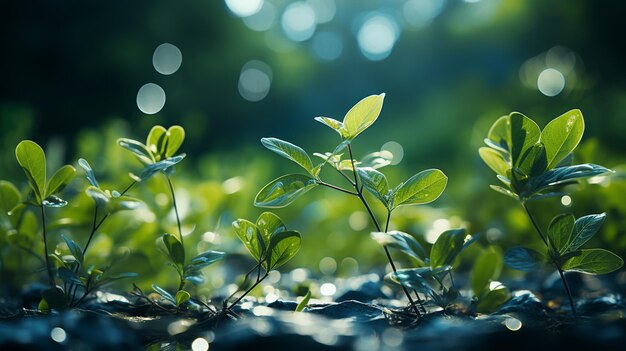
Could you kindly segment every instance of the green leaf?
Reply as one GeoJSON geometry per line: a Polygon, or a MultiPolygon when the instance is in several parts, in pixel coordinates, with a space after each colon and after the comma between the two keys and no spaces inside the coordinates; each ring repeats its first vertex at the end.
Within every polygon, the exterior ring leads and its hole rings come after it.
{"type": "Polygon", "coordinates": [[[125,210],[133,210],[137,208],[141,205],[141,201],[135,198],[127,196],[121,196],[119,197],[111,197],[109,201],[105,204],[105,211],[110,214],[125,210]]]}
{"type": "Polygon", "coordinates": [[[261,141],[263,145],[268,149],[298,164],[299,165],[312,175],[314,175],[313,170],[314,167],[310,158],[308,154],[300,147],[285,141],[275,138],[262,138],[261,141]]]}
{"type": "Polygon", "coordinates": [[[488,137],[485,141],[486,144],[500,150],[510,153],[511,145],[510,120],[508,115],[501,117],[493,124],[488,133],[488,137]]]}
{"type": "Polygon", "coordinates": [[[508,170],[511,169],[511,165],[505,160],[503,154],[491,148],[487,147],[481,147],[479,150],[479,154],[482,159],[485,163],[490,168],[497,174],[501,175],[506,176],[508,170]]]}
{"type": "Polygon", "coordinates": [[[255,198],[255,206],[261,207],[276,208],[284,207],[288,205],[296,199],[311,189],[318,185],[315,179],[307,175],[295,174],[288,174],[280,177],[272,181],[259,191],[255,198]]]}
{"type": "Polygon", "coordinates": [[[539,142],[541,136],[541,132],[537,124],[529,118],[518,112],[514,112],[509,115],[510,140],[511,140],[510,150],[512,162],[515,168],[519,165],[521,157],[531,147],[539,142]]]}
{"type": "Polygon", "coordinates": [[[379,95],[371,95],[361,100],[350,109],[345,116],[343,122],[342,135],[345,139],[352,140],[376,121],[381,111],[385,95],[384,93],[379,95]]]}
{"type": "Polygon", "coordinates": [[[182,144],[185,138],[185,132],[183,127],[176,125],[169,127],[167,134],[168,138],[167,147],[165,153],[165,158],[169,158],[174,156],[182,144]]]}
{"type": "Polygon", "coordinates": [[[364,156],[359,163],[360,167],[367,168],[379,169],[388,165],[390,165],[393,159],[393,155],[390,151],[384,150],[382,151],[374,152],[364,156]]]}
{"type": "Polygon", "coordinates": [[[579,179],[588,178],[614,172],[604,167],[594,164],[581,164],[577,165],[557,168],[549,170],[541,175],[530,179],[524,190],[524,195],[529,196],[552,186],[570,182],[579,179]]]}
{"type": "Polygon", "coordinates": [[[508,250],[505,254],[504,261],[507,266],[513,269],[528,272],[536,270],[541,267],[541,265],[544,260],[544,256],[539,252],[535,250],[523,247],[516,247],[508,250]]]}
{"type": "Polygon", "coordinates": [[[153,155],[150,151],[147,146],[142,143],[132,139],[123,138],[118,139],[118,144],[122,147],[128,150],[134,154],[141,162],[147,165],[154,163],[156,160],[153,155]]]}
{"type": "Polygon", "coordinates": [[[100,207],[104,208],[110,200],[111,196],[104,191],[99,188],[95,186],[89,186],[85,191],[87,195],[93,199],[96,203],[98,207],[100,207]]]}
{"type": "Polygon", "coordinates": [[[386,233],[380,232],[372,232],[371,237],[379,244],[383,246],[388,246],[396,248],[416,259],[423,262],[426,258],[426,254],[422,246],[415,240],[413,236],[403,232],[394,230],[386,233]]]}
{"type": "Polygon", "coordinates": [[[208,251],[200,254],[191,259],[190,264],[186,266],[185,271],[189,269],[193,269],[197,270],[208,266],[224,258],[226,254],[224,252],[214,251],[208,251]]]}
{"type": "Polygon", "coordinates": [[[425,267],[406,269],[399,269],[395,272],[390,273],[388,277],[393,281],[409,289],[415,290],[427,294],[435,294],[434,290],[431,286],[430,281],[434,277],[446,272],[452,269],[451,265],[447,265],[434,269],[430,267],[425,267]]]}
{"type": "Polygon", "coordinates": [[[563,249],[563,253],[575,251],[584,245],[589,239],[595,235],[602,225],[607,214],[603,213],[601,214],[593,214],[581,217],[576,220],[574,224],[573,229],[563,249]]]}
{"type": "Polygon", "coordinates": [[[158,155],[160,156],[165,154],[165,149],[168,142],[167,131],[164,127],[159,125],[154,125],[151,129],[146,140],[146,146],[150,151],[154,155],[158,155]]]}
{"type": "Polygon", "coordinates": [[[18,162],[24,171],[29,181],[30,188],[34,191],[37,204],[40,205],[45,196],[46,176],[46,158],[43,150],[39,145],[32,141],[28,140],[24,140],[19,143],[16,148],[16,157],[18,162]]]}
{"type": "Polygon", "coordinates": [[[243,219],[238,219],[231,224],[235,233],[240,240],[252,255],[257,261],[261,261],[263,250],[261,248],[259,241],[259,236],[257,236],[257,229],[255,224],[247,220],[243,219]]]}
{"type": "Polygon", "coordinates": [[[576,109],[569,111],[553,120],[543,129],[541,137],[546,149],[547,163],[547,169],[552,169],[562,160],[574,150],[582,138],[585,126],[581,110],[576,109]]]}
{"type": "Polygon", "coordinates": [[[429,169],[421,172],[413,176],[406,181],[400,184],[393,190],[391,208],[394,209],[400,206],[416,204],[423,204],[431,202],[437,199],[443,192],[447,183],[447,178],[443,172],[437,169],[429,169]]]}
{"type": "Polygon", "coordinates": [[[256,222],[256,228],[260,233],[264,243],[265,247],[269,246],[270,241],[273,236],[279,233],[287,230],[281,219],[278,216],[271,212],[263,212],[258,218],[256,222]]]}
{"type": "Polygon", "coordinates": [[[185,158],[186,154],[182,154],[172,157],[150,164],[146,165],[139,176],[136,180],[139,181],[143,181],[151,177],[155,174],[159,172],[166,172],[170,168],[177,164],[185,158]]]}
{"type": "Polygon", "coordinates": [[[515,199],[515,200],[519,200],[519,196],[511,191],[500,186],[494,185],[490,185],[490,188],[500,193],[515,199]]]}
{"type": "Polygon", "coordinates": [[[77,274],[73,271],[65,267],[60,267],[57,273],[60,279],[61,278],[65,283],[70,284],[72,284],[85,287],[84,286],[84,284],[77,274]]]}
{"type": "Polygon", "coordinates": [[[357,171],[363,185],[366,189],[379,199],[387,208],[388,206],[388,198],[389,188],[388,183],[386,177],[382,173],[378,171],[373,168],[361,168],[357,167],[357,171]]]}
{"type": "Polygon", "coordinates": [[[503,266],[503,259],[502,255],[498,249],[492,246],[481,253],[476,260],[473,266],[470,276],[470,286],[475,296],[480,296],[488,288],[490,281],[495,280],[499,277],[503,266]]]}
{"type": "Polygon", "coordinates": [[[90,184],[95,187],[99,187],[99,185],[97,181],[94,173],[93,170],[89,164],[85,159],[81,158],[78,161],[79,166],[84,169],[87,179],[90,184]]]}
{"type": "Polygon", "coordinates": [[[611,252],[603,249],[583,249],[578,252],[576,256],[570,258],[562,264],[561,268],[566,271],[573,271],[582,273],[595,275],[606,274],[620,269],[623,265],[623,259],[611,252]]]}
{"type": "Polygon", "coordinates": [[[170,257],[174,263],[182,269],[184,265],[185,261],[185,252],[184,248],[181,243],[177,238],[170,234],[165,234],[162,238],[170,257]]]}
{"type": "Polygon", "coordinates": [[[180,306],[189,301],[190,297],[190,293],[184,290],[180,290],[176,293],[175,298],[175,300],[176,306],[180,306]]]}
{"type": "Polygon", "coordinates": [[[538,176],[544,173],[547,166],[545,148],[541,143],[537,143],[528,148],[521,157],[517,167],[515,168],[514,179],[519,180],[520,178],[518,174],[523,174],[522,179],[525,179],[538,176]]]}
{"type": "Polygon", "coordinates": [[[310,300],[311,296],[311,292],[310,289],[309,289],[303,298],[298,304],[295,310],[295,312],[302,312],[307,305],[310,300]]]}
{"type": "Polygon", "coordinates": [[[343,123],[332,118],[319,116],[321,117],[315,117],[314,120],[319,122],[329,127],[334,130],[338,133],[343,137],[343,135],[341,131],[343,128],[343,123]]]}
{"type": "Polygon", "coordinates": [[[476,305],[476,311],[479,313],[492,313],[496,311],[498,307],[507,302],[511,297],[510,291],[505,286],[501,285],[493,290],[486,291],[483,295],[479,297],[478,303],[476,305]]]}
{"type": "Polygon", "coordinates": [[[555,217],[551,222],[548,228],[548,240],[552,243],[559,254],[563,254],[566,252],[566,248],[571,237],[573,228],[574,228],[575,218],[572,214],[562,214],[555,217]]]}
{"type": "Polygon", "coordinates": [[[0,209],[5,215],[21,202],[21,196],[18,190],[11,182],[0,180],[0,209]]]}
{"type": "Polygon", "coordinates": [[[269,244],[267,258],[265,265],[267,271],[280,267],[294,257],[299,250],[301,245],[301,238],[300,233],[293,231],[285,231],[273,235],[269,244]]]}
{"type": "Polygon", "coordinates": [[[430,255],[430,266],[434,269],[451,264],[459,253],[462,251],[467,233],[465,229],[453,229],[444,232],[438,237],[431,250],[430,255]]]}
{"type": "Polygon", "coordinates": [[[45,192],[45,197],[53,195],[63,190],[73,179],[77,170],[73,166],[69,165],[65,165],[57,170],[53,176],[50,179],[47,184],[45,192]]]}
{"type": "Polygon", "coordinates": [[[54,195],[50,195],[42,201],[42,205],[47,206],[45,207],[57,208],[66,206],[68,203],[67,201],[54,195]]]}
{"type": "Polygon", "coordinates": [[[50,309],[62,309],[67,307],[67,300],[65,294],[62,289],[57,286],[57,287],[45,289],[42,293],[42,297],[46,302],[50,309]]]}
{"type": "Polygon", "coordinates": [[[62,236],[63,240],[64,240],[68,247],[73,257],[82,265],[84,261],[84,255],[83,251],[77,243],[63,235],[62,236]]]}

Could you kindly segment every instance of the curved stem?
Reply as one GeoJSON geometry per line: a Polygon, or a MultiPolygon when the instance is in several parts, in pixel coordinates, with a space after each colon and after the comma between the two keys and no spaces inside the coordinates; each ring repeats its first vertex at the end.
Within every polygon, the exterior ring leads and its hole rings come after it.
{"type": "Polygon", "coordinates": [[[55,286],[54,278],[52,272],[49,260],[48,253],[47,237],[46,230],[46,226],[45,213],[44,206],[40,204],[41,217],[42,225],[42,229],[44,245],[44,255],[47,271],[49,283],[51,288],[54,288],[55,286]]]}
{"type": "Polygon", "coordinates": [[[226,308],[229,310],[233,307],[238,303],[246,296],[268,276],[268,272],[265,272],[265,273],[261,278],[257,279],[255,283],[248,289],[236,300],[229,306],[226,308]]]}
{"type": "MultiPolygon", "coordinates": [[[[569,301],[570,306],[575,317],[577,318],[577,313],[570,288],[566,278],[563,271],[557,261],[550,255],[552,261],[556,268],[559,273],[562,282],[566,291],[569,301]]],[[[530,211],[525,202],[522,202],[522,206],[523,206],[535,229],[548,249],[548,250],[552,249],[555,253],[556,251],[553,245],[551,248],[551,241],[549,244],[545,236],[540,229],[538,225],[530,211]]]]}
{"type": "Polygon", "coordinates": [[[344,193],[351,195],[357,196],[357,193],[350,191],[334,185],[327,183],[318,180],[317,182],[318,184],[332,189],[337,190],[344,193]]]}
{"type": "Polygon", "coordinates": [[[171,195],[173,206],[175,212],[177,223],[179,235],[181,243],[182,244],[184,248],[184,242],[183,235],[181,227],[181,223],[176,201],[175,194],[171,180],[169,176],[166,176],[168,183],[171,195]]]}

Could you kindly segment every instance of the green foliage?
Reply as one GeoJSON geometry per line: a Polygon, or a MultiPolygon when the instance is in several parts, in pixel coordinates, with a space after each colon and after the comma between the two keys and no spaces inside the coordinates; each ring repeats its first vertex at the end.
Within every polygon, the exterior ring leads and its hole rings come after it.
{"type": "Polygon", "coordinates": [[[425,204],[436,200],[443,192],[447,183],[447,178],[443,172],[437,169],[429,169],[421,172],[413,176],[406,181],[398,185],[392,192],[390,201],[392,204],[390,210],[394,209],[401,206],[417,204],[425,204]]]}
{"type": "Polygon", "coordinates": [[[476,260],[470,273],[470,286],[474,295],[473,308],[479,313],[489,313],[493,312],[500,306],[509,300],[511,296],[509,289],[501,283],[493,284],[499,277],[503,267],[503,258],[500,250],[496,247],[490,246],[487,250],[483,250],[476,260]]]}
{"type": "Polygon", "coordinates": [[[547,191],[554,186],[613,172],[607,168],[593,164],[569,165],[561,165],[563,161],[571,154],[581,140],[584,130],[584,120],[580,110],[571,110],[553,120],[541,131],[534,121],[519,113],[514,112],[509,115],[499,118],[492,126],[485,141],[488,147],[479,148],[479,154],[483,160],[496,174],[505,187],[497,186],[491,187],[504,194],[523,201],[550,195],[547,191]]]}
{"type": "Polygon", "coordinates": [[[344,116],[343,123],[328,117],[316,117],[315,120],[326,125],[340,134],[343,140],[352,140],[375,122],[381,111],[385,95],[384,93],[379,95],[371,95],[363,99],[356,104],[344,116]]]}
{"type": "Polygon", "coordinates": [[[545,261],[544,255],[537,251],[533,249],[521,247],[516,247],[508,250],[505,254],[504,260],[507,266],[513,269],[528,272],[533,271],[537,269],[542,266],[545,261]]]}
{"type": "Polygon", "coordinates": [[[303,298],[298,304],[296,307],[295,312],[302,312],[309,302],[311,297],[311,292],[312,291],[308,290],[307,291],[303,298]]]}
{"type": "Polygon", "coordinates": [[[414,237],[406,233],[395,230],[387,232],[372,232],[371,234],[372,238],[380,245],[395,248],[412,257],[422,263],[427,260],[426,254],[424,249],[414,237]]]}
{"type": "Polygon", "coordinates": [[[298,174],[290,174],[279,177],[268,184],[257,194],[255,201],[255,205],[260,207],[275,208],[285,207],[290,204],[300,196],[307,192],[318,185],[315,179],[309,176],[298,174]]]}
{"type": "Polygon", "coordinates": [[[452,229],[441,234],[434,243],[430,253],[430,265],[433,269],[452,264],[457,255],[466,247],[465,243],[467,235],[467,231],[464,229],[452,229]]]}
{"type": "Polygon", "coordinates": [[[66,201],[56,196],[55,195],[63,190],[73,179],[76,171],[74,167],[69,165],[62,166],[53,175],[47,183],[46,180],[46,160],[44,151],[39,145],[32,141],[28,140],[24,140],[17,145],[15,153],[18,162],[22,168],[28,180],[34,198],[27,202],[35,206],[61,207],[67,205],[66,201]]]}

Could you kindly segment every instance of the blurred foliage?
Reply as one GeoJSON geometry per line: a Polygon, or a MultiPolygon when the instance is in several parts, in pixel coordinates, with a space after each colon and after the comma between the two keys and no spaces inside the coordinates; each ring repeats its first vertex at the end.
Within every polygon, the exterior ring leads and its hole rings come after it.
{"type": "MultiPolygon", "coordinates": [[[[421,29],[410,28],[401,14],[405,2],[336,2],[335,19],[316,28],[338,33],[344,42],[340,58],[326,63],[314,55],[309,41],[289,42],[281,32],[279,17],[269,32],[253,32],[220,1],[140,1],[96,4],[71,1],[61,4],[42,1],[8,3],[4,10],[5,52],[0,59],[5,75],[0,93],[0,179],[16,182],[24,196],[27,188],[13,151],[20,139],[34,139],[45,148],[51,169],[82,157],[88,160],[105,189],[122,189],[131,181],[127,172],[140,170],[140,164],[115,143],[116,138],[145,136],[152,125],[183,125],[189,134],[181,150],[189,155],[177,168],[175,185],[190,255],[213,248],[235,254],[208,270],[206,289],[222,286],[235,278],[226,270],[237,269],[244,253],[229,225],[235,218],[255,218],[263,211],[252,206],[256,192],[271,179],[295,169],[260,146],[260,137],[274,136],[297,143],[312,153],[337,140],[321,125],[310,127],[314,116],[329,116],[340,120],[346,110],[364,96],[385,91],[388,98],[379,120],[354,147],[357,159],[391,140],[403,145],[403,162],[386,170],[392,185],[422,169],[440,167],[450,178],[444,195],[430,206],[397,209],[390,228],[414,234],[423,245],[434,233],[461,226],[481,235],[477,248],[470,248],[459,264],[468,270],[484,246],[537,245],[536,239],[521,207],[487,187],[496,180],[476,152],[493,121],[512,111],[521,111],[543,127],[551,118],[576,107],[585,114],[586,132],[575,155],[576,163],[600,163],[618,172],[598,184],[571,185],[571,205],[565,207],[558,198],[536,202],[532,208],[544,229],[555,214],[569,210],[577,216],[607,211],[607,220],[592,245],[610,247],[622,257],[626,256],[626,157],[624,112],[626,108],[625,66],[621,63],[624,2],[600,2],[482,0],[476,3],[445,1],[441,13],[421,29]],[[402,29],[389,57],[371,62],[360,53],[353,29],[361,15],[378,10],[395,17],[402,29]],[[548,68],[546,55],[556,46],[565,47],[576,59],[573,71],[567,74],[564,92],[550,98],[540,93],[536,85],[528,86],[525,68],[538,62],[548,68]],[[247,101],[237,92],[238,76],[243,65],[254,58],[270,65],[273,78],[268,96],[258,102],[247,101]],[[168,76],[159,75],[151,65],[153,50],[164,41],[177,45],[184,55],[180,71],[168,76]],[[134,104],[138,88],[149,81],[161,85],[168,95],[165,107],[156,115],[143,115],[134,104]],[[277,51],[275,40],[287,45],[277,51]]],[[[276,212],[288,226],[303,233],[302,250],[287,266],[308,268],[319,274],[354,275],[356,258],[359,273],[385,265],[385,256],[368,234],[373,230],[358,200],[322,188],[276,212]],[[318,262],[326,256],[337,261],[337,271],[320,269],[318,262]]],[[[163,267],[166,259],[157,249],[156,240],[165,232],[175,232],[176,225],[165,179],[157,175],[131,192],[146,204],[139,210],[115,214],[97,233],[86,259],[104,264],[113,252],[130,248],[131,256],[118,269],[140,272],[137,284],[174,286],[176,277],[163,267]]],[[[83,191],[88,181],[79,176],[66,191],[69,207],[49,211],[51,220],[75,219],[50,231],[50,240],[63,253],[62,233],[83,244],[89,232],[93,203],[83,191]]],[[[35,273],[40,265],[26,253],[7,250],[4,225],[0,232],[2,281],[41,281],[35,273]]],[[[38,239],[38,216],[32,212],[25,230],[38,239]]],[[[293,1],[270,1],[281,12],[293,1]]],[[[42,252],[40,239],[31,249],[42,252]]]]}

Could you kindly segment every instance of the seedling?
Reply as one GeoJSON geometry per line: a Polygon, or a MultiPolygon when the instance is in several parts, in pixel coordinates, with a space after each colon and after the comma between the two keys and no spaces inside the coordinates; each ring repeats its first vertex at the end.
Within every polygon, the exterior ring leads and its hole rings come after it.
{"type": "MultiPolygon", "coordinates": [[[[515,199],[522,205],[541,239],[548,250],[550,259],[559,273],[568,296],[572,311],[576,316],[576,309],[563,270],[576,270],[591,274],[603,274],[619,268],[624,263],[619,257],[605,250],[576,251],[586,240],[579,245],[559,246],[572,241],[580,242],[580,234],[576,234],[572,231],[573,219],[570,215],[557,216],[550,227],[555,234],[544,235],[528,207],[528,202],[547,197],[565,195],[562,191],[554,191],[556,187],[592,177],[613,172],[602,166],[594,164],[571,165],[573,151],[581,140],[584,130],[584,120],[580,110],[571,110],[553,120],[541,131],[535,122],[520,113],[514,112],[497,120],[491,128],[485,141],[488,147],[479,148],[479,154],[483,160],[495,173],[504,186],[490,185],[493,189],[515,199]],[[571,264],[565,264],[572,258],[571,264]]],[[[527,270],[531,270],[537,267],[536,262],[541,261],[541,257],[536,251],[522,248],[515,248],[505,253],[505,262],[513,268],[527,270]]],[[[585,217],[584,223],[601,222],[600,217],[585,217]]],[[[583,236],[587,239],[596,232],[588,228],[583,236]]]]}
{"type": "Polygon", "coordinates": [[[474,295],[473,306],[476,312],[483,313],[490,313],[494,311],[501,305],[509,300],[511,296],[509,289],[504,285],[497,281],[501,273],[503,266],[503,257],[501,251],[497,248],[492,246],[487,249],[482,251],[474,263],[470,276],[470,286],[474,295]]]}
{"type": "MultiPolygon", "coordinates": [[[[426,256],[425,250],[411,235],[399,231],[379,232],[372,233],[372,238],[383,246],[396,248],[414,259],[420,266],[419,268],[399,269],[387,275],[387,279],[399,284],[405,288],[419,292],[431,298],[434,304],[444,309],[458,297],[459,293],[454,283],[452,272],[452,265],[459,254],[476,240],[478,236],[470,237],[465,229],[453,229],[444,232],[437,238],[430,251],[430,255],[426,256]],[[450,277],[449,282],[445,280],[446,276],[450,277]]],[[[423,312],[427,313],[423,305],[422,305],[423,312]]]]}
{"type": "MultiPolygon", "coordinates": [[[[352,145],[353,140],[376,121],[382,109],[385,94],[371,95],[361,100],[349,110],[342,121],[326,117],[316,117],[315,120],[327,126],[339,134],[341,141],[331,152],[313,154],[323,161],[315,166],[306,151],[298,146],[276,138],[264,138],[260,141],[268,149],[296,163],[305,170],[308,174],[292,174],[284,175],[270,182],[255,197],[255,206],[274,208],[287,206],[297,198],[318,185],[324,186],[358,198],[366,209],[378,232],[387,232],[392,212],[398,207],[432,202],[441,195],[447,184],[447,177],[439,169],[429,169],[416,174],[390,190],[386,177],[378,169],[389,164],[390,160],[381,153],[374,153],[366,156],[360,162],[354,159],[352,145]],[[322,180],[320,172],[327,164],[342,176],[352,188],[346,189],[322,180]],[[386,221],[383,228],[377,219],[364,195],[364,188],[386,207],[386,221]],[[346,149],[348,153],[349,159],[342,159],[346,149]]],[[[404,292],[417,315],[420,313],[407,289],[402,286],[404,292]]],[[[383,246],[388,260],[395,273],[397,268],[387,247],[383,246]]]]}
{"type": "Polygon", "coordinates": [[[232,225],[235,233],[244,245],[256,262],[256,265],[245,275],[244,280],[240,287],[230,297],[225,300],[225,308],[229,310],[239,302],[266,278],[271,270],[273,270],[283,265],[293,258],[299,250],[301,245],[301,236],[299,232],[287,230],[281,219],[276,215],[270,212],[265,212],[260,215],[255,223],[242,219],[235,220],[232,225]],[[227,305],[230,299],[234,297],[247,283],[250,275],[256,272],[256,277],[254,283],[241,295],[233,302],[229,305],[227,305]]]}

